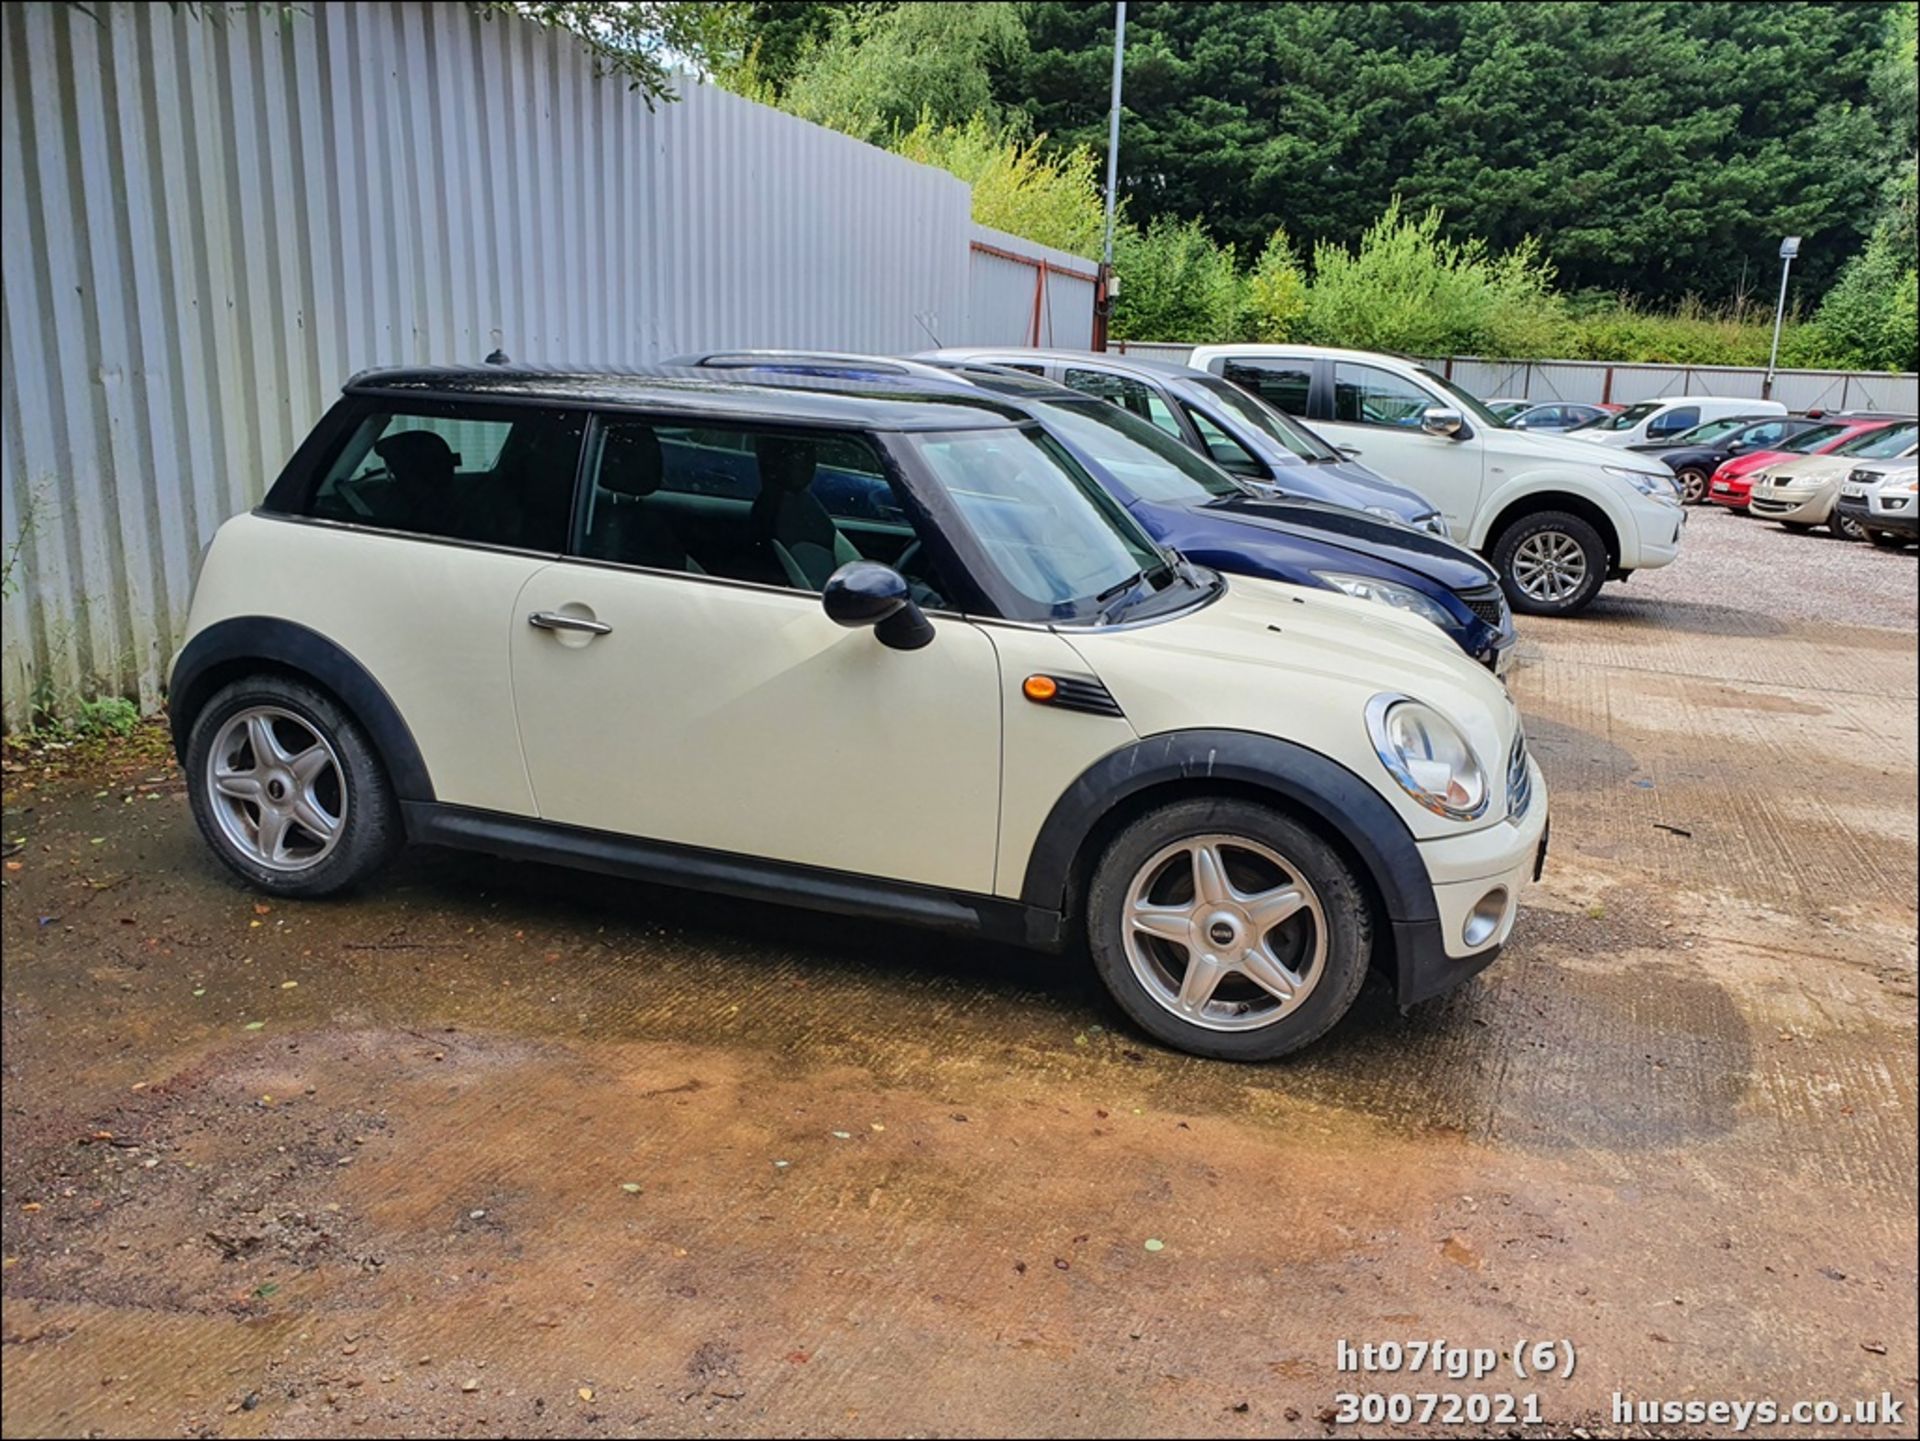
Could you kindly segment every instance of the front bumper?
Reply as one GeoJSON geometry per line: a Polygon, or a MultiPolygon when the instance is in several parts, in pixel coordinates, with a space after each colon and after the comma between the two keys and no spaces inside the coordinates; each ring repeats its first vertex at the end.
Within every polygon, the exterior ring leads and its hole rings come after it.
{"type": "Polygon", "coordinates": [[[1677,560],[1687,515],[1677,500],[1671,504],[1644,500],[1634,506],[1632,513],[1637,541],[1635,554],[1622,554],[1620,566],[1621,571],[1660,568],[1677,560]]]}
{"type": "Polygon", "coordinates": [[[1748,506],[1751,514],[1770,520],[1812,525],[1823,524],[1830,518],[1834,502],[1833,489],[1824,487],[1812,492],[1755,489],[1750,496],[1748,506]]]}
{"type": "Polygon", "coordinates": [[[1544,861],[1550,803],[1537,763],[1529,759],[1533,785],[1531,805],[1521,817],[1487,826],[1463,836],[1419,842],[1419,850],[1433,884],[1438,921],[1393,923],[1399,963],[1398,998],[1403,1007],[1446,991],[1485,968],[1496,958],[1510,935],[1518,915],[1520,898],[1544,861]],[[1478,910],[1483,920],[1497,910],[1497,918],[1485,932],[1468,939],[1469,926],[1474,926],[1478,910]]]}
{"type": "Polygon", "coordinates": [[[1836,508],[1868,529],[1912,537],[1920,534],[1920,514],[1911,503],[1902,509],[1892,511],[1874,508],[1869,497],[1850,497],[1843,495],[1837,503],[1836,508]]]}
{"type": "Polygon", "coordinates": [[[1711,503],[1742,510],[1748,508],[1752,487],[1743,480],[1728,481],[1716,480],[1711,483],[1707,498],[1711,503]]]}

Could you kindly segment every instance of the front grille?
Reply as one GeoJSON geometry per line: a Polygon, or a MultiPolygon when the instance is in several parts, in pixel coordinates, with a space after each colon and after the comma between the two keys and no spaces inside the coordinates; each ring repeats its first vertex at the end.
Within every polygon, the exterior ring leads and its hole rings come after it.
{"type": "Polygon", "coordinates": [[[1460,593],[1459,597],[1480,621],[1497,629],[1505,629],[1508,619],[1507,605],[1501,588],[1497,584],[1478,591],[1460,593]]]}
{"type": "Polygon", "coordinates": [[[1524,730],[1519,730],[1516,735],[1509,761],[1507,785],[1509,819],[1517,820],[1525,814],[1531,804],[1532,794],[1531,771],[1528,762],[1528,751],[1524,730]]]}

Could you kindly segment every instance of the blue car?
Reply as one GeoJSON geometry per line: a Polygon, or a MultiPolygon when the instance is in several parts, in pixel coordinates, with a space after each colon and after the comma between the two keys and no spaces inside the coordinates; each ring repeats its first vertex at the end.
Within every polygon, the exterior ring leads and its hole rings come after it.
{"type": "MultiPolygon", "coordinates": [[[[707,371],[722,370],[743,383],[777,385],[792,375],[825,376],[888,390],[985,390],[997,404],[1019,406],[1068,449],[1157,541],[1210,568],[1305,586],[1332,589],[1417,615],[1436,625],[1468,654],[1498,674],[1505,673],[1516,640],[1512,619],[1494,571],[1474,553],[1436,535],[1367,512],[1302,496],[1260,494],[1137,417],[1103,399],[1017,374],[971,365],[951,372],[919,362],[831,354],[736,352],[711,365],[705,356],[668,361],[707,371]]],[[[836,493],[830,507],[838,514],[860,516],[868,505],[891,505],[890,497],[836,493]]],[[[871,482],[852,473],[826,473],[815,479],[816,494],[841,485],[870,489],[871,482]]]]}
{"type": "Polygon", "coordinates": [[[1023,372],[1108,401],[1140,417],[1258,491],[1315,499],[1399,520],[1444,537],[1449,533],[1443,516],[1429,499],[1372,471],[1335,448],[1301,422],[1251,392],[1211,372],[1138,356],[1067,350],[978,347],[925,351],[914,359],[955,370],[984,365],[1023,372]]]}

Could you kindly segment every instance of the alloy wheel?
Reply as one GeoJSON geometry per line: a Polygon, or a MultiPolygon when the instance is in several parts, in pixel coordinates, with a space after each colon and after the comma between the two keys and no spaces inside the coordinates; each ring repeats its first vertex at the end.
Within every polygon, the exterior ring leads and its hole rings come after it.
{"type": "Polygon", "coordinates": [[[273,871],[294,872],[310,869],[331,854],[341,838],[346,818],[347,794],[344,771],[332,744],[314,725],[286,708],[253,705],[232,715],[209,751],[204,781],[209,802],[224,836],[245,859],[273,871]]]}
{"type": "Polygon", "coordinates": [[[1127,892],[1122,921],[1125,951],[1136,980],[1157,1004],[1181,1020],[1214,1031],[1247,1031],[1269,1026],[1294,1013],[1317,986],[1325,968],[1329,932],[1319,896],[1298,868],[1275,850],[1242,836],[1211,834],[1181,840],[1158,851],[1139,868],[1127,892]]]}
{"type": "Polygon", "coordinates": [[[1584,586],[1588,577],[1588,561],[1584,550],[1572,536],[1556,531],[1542,531],[1525,537],[1515,549],[1511,564],[1515,582],[1530,599],[1547,604],[1559,604],[1573,599],[1584,586]]]}
{"type": "Polygon", "coordinates": [[[1677,474],[1683,488],[1683,502],[1689,504],[1698,504],[1706,499],[1709,486],[1709,477],[1705,471],[1689,467],[1682,470],[1677,474]]]}

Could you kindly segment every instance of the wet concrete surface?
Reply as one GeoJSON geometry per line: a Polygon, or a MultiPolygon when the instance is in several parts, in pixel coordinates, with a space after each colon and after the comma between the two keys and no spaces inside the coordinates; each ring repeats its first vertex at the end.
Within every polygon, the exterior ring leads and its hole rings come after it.
{"type": "MultiPolygon", "coordinates": [[[[172,768],[140,751],[57,775],[24,763],[5,778],[3,1164],[5,1434],[1331,1434],[1337,1392],[1537,1394],[1546,1433],[1643,1434],[1609,1420],[1615,1391],[1640,1399],[1904,1399],[1910,1433],[1916,1386],[1915,629],[1770,606],[1763,576],[1809,540],[1711,514],[1688,539],[1710,563],[1637,578],[1581,621],[1525,621],[1516,692],[1554,791],[1554,856],[1503,959],[1463,991],[1401,1017],[1378,984],[1327,1041],[1290,1064],[1250,1069],[1174,1056],[1129,1029],[1082,963],[443,852],[407,854],[375,890],[335,903],[267,902],[234,883],[201,846],[172,768]],[[1571,1340],[1579,1366],[1568,1380],[1340,1374],[1336,1344],[1432,1337],[1509,1352],[1518,1341],[1571,1340]],[[1730,555],[1753,557],[1751,595],[1725,594],[1730,555]]],[[[1913,585],[1914,557],[1854,547],[1826,563],[1880,595],[1913,585]]],[[[1399,1427],[1406,1434],[1516,1433],[1493,1425],[1399,1427]]]]}

